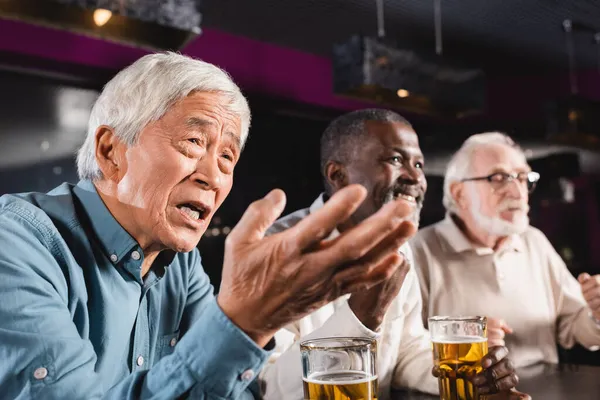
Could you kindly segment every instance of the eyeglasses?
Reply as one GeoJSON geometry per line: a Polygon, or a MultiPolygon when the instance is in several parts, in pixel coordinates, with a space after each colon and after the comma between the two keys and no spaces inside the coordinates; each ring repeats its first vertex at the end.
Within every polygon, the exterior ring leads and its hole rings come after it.
{"type": "Polygon", "coordinates": [[[532,171],[530,172],[510,173],[498,172],[487,176],[481,177],[466,178],[461,180],[461,182],[487,180],[496,191],[503,188],[516,179],[520,184],[526,184],[528,192],[530,193],[534,190],[536,185],[540,178],[540,174],[532,171]]]}

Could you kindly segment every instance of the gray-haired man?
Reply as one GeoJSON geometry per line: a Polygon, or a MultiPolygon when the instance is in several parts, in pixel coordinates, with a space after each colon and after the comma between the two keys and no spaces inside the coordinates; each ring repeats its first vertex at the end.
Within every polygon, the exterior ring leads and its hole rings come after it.
{"type": "Polygon", "coordinates": [[[341,295],[377,284],[396,271],[401,261],[388,256],[406,238],[393,236],[407,210],[393,204],[343,236],[327,248],[318,245],[337,225],[344,222],[365,198],[365,189],[355,185],[333,197],[326,207],[290,231],[264,239],[264,233],[284,209],[285,195],[277,189],[251,205],[226,241],[221,290],[217,299],[202,267],[196,245],[233,185],[233,172],[248,133],[250,112],[244,96],[225,73],[213,65],[171,53],[147,55],[115,76],[106,86],[92,110],[87,138],[77,158],[81,180],[76,186],[64,184],[47,194],[33,193],[0,197],[0,382],[2,397],[52,399],[172,399],[188,395],[201,399],[232,399],[253,397],[248,389],[273,347],[272,337],[278,329],[341,295]]]}

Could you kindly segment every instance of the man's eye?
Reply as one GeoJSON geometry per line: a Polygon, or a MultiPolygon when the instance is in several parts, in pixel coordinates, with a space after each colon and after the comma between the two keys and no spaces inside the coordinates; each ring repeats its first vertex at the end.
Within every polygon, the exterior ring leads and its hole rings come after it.
{"type": "Polygon", "coordinates": [[[415,167],[419,169],[423,169],[424,168],[424,164],[421,162],[417,162],[416,164],[415,162],[415,167]]]}
{"type": "Polygon", "coordinates": [[[190,139],[186,139],[191,143],[196,145],[200,145],[200,140],[197,138],[188,138],[190,139]]]}
{"type": "Polygon", "coordinates": [[[508,179],[508,175],[502,174],[495,174],[491,176],[492,180],[493,181],[501,183],[504,182],[508,179]]]}
{"type": "Polygon", "coordinates": [[[229,161],[233,161],[233,156],[229,155],[231,154],[225,153],[221,156],[224,158],[228,160],[229,161]]]}
{"type": "Polygon", "coordinates": [[[390,158],[389,161],[393,163],[400,163],[402,162],[402,158],[399,156],[394,156],[390,158]]]}

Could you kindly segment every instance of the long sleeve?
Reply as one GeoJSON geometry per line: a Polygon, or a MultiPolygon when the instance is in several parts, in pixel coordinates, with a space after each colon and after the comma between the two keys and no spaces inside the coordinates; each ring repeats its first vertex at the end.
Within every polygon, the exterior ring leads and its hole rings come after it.
{"type": "Polygon", "coordinates": [[[542,254],[548,254],[548,265],[550,276],[550,282],[556,308],[557,316],[558,342],[565,348],[571,348],[576,342],[591,350],[598,350],[600,346],[600,327],[590,317],[590,310],[583,296],[580,285],[570,272],[562,259],[544,235],[538,232],[537,239],[543,248],[542,254]]]}
{"type": "Polygon", "coordinates": [[[398,349],[397,361],[392,378],[392,388],[406,387],[421,390],[419,391],[435,394],[439,393],[437,379],[432,376],[433,359],[430,335],[423,325],[422,318],[422,302],[417,275],[415,271],[414,260],[409,247],[406,245],[406,255],[411,263],[411,269],[405,279],[403,286],[407,289],[405,301],[402,305],[402,315],[404,315],[404,323],[401,333],[400,345],[398,349]]]}
{"type": "Polygon", "coordinates": [[[379,335],[364,326],[356,317],[344,299],[336,311],[331,303],[318,311],[316,315],[312,315],[301,320],[278,332],[275,337],[277,343],[274,354],[261,373],[264,389],[264,400],[298,400],[303,399],[301,354],[299,345],[300,341],[324,337],[351,336],[375,338],[379,335]],[[318,325],[319,313],[323,315],[333,314],[321,325],[314,330],[310,329],[318,325]],[[302,335],[306,330],[311,333],[302,335]]]}
{"type": "Polygon", "coordinates": [[[197,322],[191,325],[174,349],[173,353],[164,357],[150,369],[135,372],[125,377],[112,387],[104,387],[100,376],[95,370],[97,355],[91,342],[80,335],[72,319],[73,310],[68,309],[68,273],[56,259],[56,249],[61,243],[44,224],[34,219],[30,222],[17,213],[6,210],[0,214],[0,245],[4,250],[0,254],[0,356],[0,383],[4,396],[13,398],[76,399],[127,399],[176,398],[194,387],[199,399],[239,398],[251,382],[240,376],[247,369],[259,371],[269,354],[259,348],[225,316],[218,306],[207,281],[202,278],[197,283],[197,295],[203,304],[197,311],[197,322]]]}

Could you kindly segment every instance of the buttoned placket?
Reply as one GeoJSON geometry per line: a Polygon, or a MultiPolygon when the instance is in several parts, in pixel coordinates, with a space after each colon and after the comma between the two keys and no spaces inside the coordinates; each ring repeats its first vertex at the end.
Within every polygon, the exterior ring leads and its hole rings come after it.
{"type": "Polygon", "coordinates": [[[153,327],[149,320],[149,311],[151,307],[148,294],[149,290],[159,282],[160,278],[151,269],[143,280],[141,272],[144,259],[142,249],[136,248],[121,260],[122,266],[134,277],[136,281],[141,287],[140,301],[135,321],[130,365],[131,371],[147,370],[151,368],[151,358],[150,339],[152,336],[153,327]]]}

